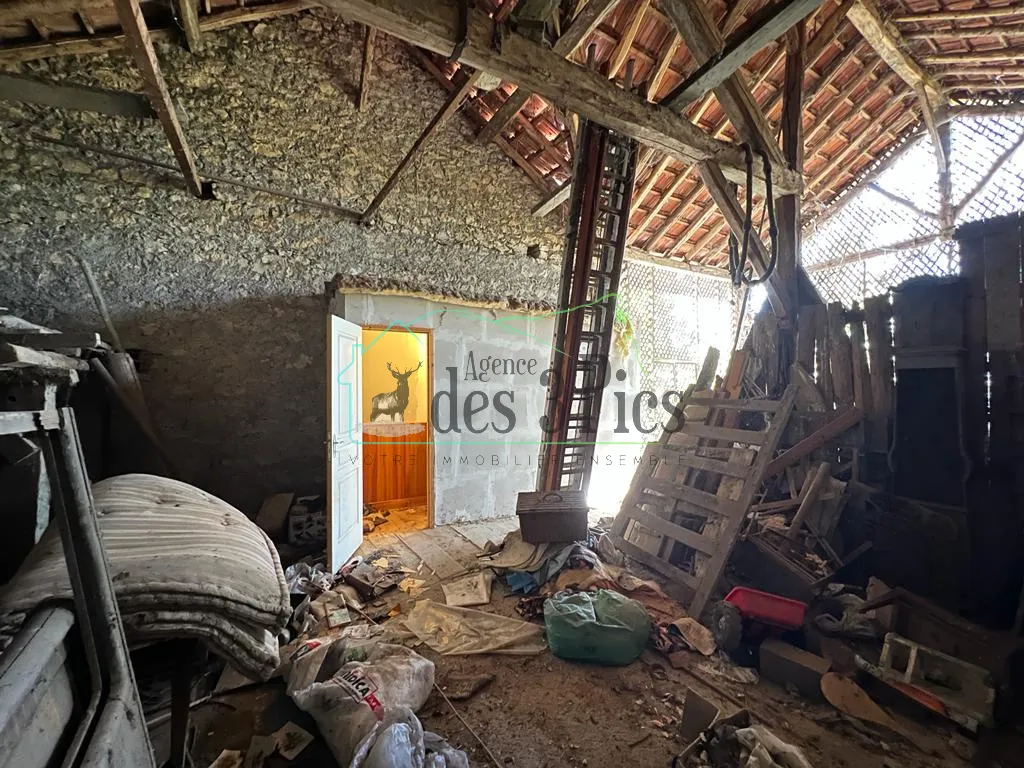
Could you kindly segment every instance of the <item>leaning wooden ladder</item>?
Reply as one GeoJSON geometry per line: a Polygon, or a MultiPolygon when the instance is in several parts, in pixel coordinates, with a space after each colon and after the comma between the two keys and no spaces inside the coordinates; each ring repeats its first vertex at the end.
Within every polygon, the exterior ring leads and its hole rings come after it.
{"type": "Polygon", "coordinates": [[[665,430],[658,441],[647,446],[612,530],[613,541],[624,553],[686,587],[693,595],[687,610],[694,616],[699,616],[716,585],[742,527],[748,509],[761,485],[765,469],[775,452],[794,405],[797,387],[790,385],[780,400],[722,399],[686,394],[675,409],[676,418],[683,421],[681,429],[665,430]],[[733,427],[714,426],[723,411],[731,413],[726,422],[733,427]],[[636,541],[657,542],[656,546],[643,548],[636,541]]]}

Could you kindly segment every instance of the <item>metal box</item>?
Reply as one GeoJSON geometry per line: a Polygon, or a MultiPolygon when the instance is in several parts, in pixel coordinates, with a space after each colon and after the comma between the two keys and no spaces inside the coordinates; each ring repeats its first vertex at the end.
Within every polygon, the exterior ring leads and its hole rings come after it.
{"type": "Polygon", "coordinates": [[[516,511],[519,518],[520,528],[523,540],[532,544],[538,544],[552,542],[563,542],[586,541],[588,533],[588,509],[583,492],[574,490],[523,492],[518,494],[516,511]]]}

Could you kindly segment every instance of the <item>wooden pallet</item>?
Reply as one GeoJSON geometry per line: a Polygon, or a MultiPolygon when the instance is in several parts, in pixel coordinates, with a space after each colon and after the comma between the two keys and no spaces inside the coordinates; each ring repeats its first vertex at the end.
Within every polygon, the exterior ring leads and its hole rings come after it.
{"type": "Polygon", "coordinates": [[[676,413],[687,414],[680,430],[664,432],[656,443],[648,445],[612,529],[613,541],[625,554],[686,587],[693,595],[687,610],[694,616],[699,616],[720,577],[755,494],[760,488],[765,469],[775,452],[794,405],[797,387],[790,385],[781,400],[722,399],[684,395],[676,413]],[[746,414],[759,414],[763,429],[743,429],[746,414]],[[723,411],[736,416],[725,421],[732,427],[716,426],[723,411]]]}

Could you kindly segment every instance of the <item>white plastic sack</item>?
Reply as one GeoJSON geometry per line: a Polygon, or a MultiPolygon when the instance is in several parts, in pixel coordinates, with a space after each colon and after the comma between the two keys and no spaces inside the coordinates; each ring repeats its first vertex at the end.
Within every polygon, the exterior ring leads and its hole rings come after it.
{"type": "MultiPolygon", "coordinates": [[[[372,639],[364,641],[309,642],[296,653],[288,674],[288,693],[300,708],[312,715],[340,766],[349,766],[357,747],[372,730],[391,713],[403,707],[412,712],[423,706],[434,685],[434,664],[406,647],[386,644],[372,639]]],[[[411,753],[409,766],[420,768],[423,764],[422,736],[420,736],[420,749],[411,753]]]]}
{"type": "Polygon", "coordinates": [[[468,758],[464,752],[454,749],[436,734],[423,731],[421,723],[413,712],[408,707],[397,707],[386,714],[363,739],[358,746],[349,768],[469,768],[468,758]]]}

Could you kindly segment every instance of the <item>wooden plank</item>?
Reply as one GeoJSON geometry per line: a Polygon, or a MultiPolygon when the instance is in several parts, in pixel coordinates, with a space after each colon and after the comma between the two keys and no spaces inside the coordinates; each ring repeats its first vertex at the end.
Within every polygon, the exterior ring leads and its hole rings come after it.
{"type": "Polygon", "coordinates": [[[433,533],[436,529],[427,529],[429,530],[396,535],[410,549],[442,580],[466,573],[467,568],[450,556],[444,550],[435,540],[433,533]]]}
{"type": "Polygon", "coordinates": [[[865,339],[864,322],[860,319],[859,307],[854,302],[853,310],[857,317],[850,322],[850,338],[852,353],[852,367],[854,403],[869,416],[874,413],[870,383],[870,377],[865,339]]]}
{"type": "Polygon", "coordinates": [[[518,518],[513,516],[494,520],[471,523],[459,523],[452,526],[457,532],[483,551],[488,541],[497,544],[501,544],[507,534],[512,531],[518,529],[518,518]]]}
{"type": "Polygon", "coordinates": [[[0,340],[9,343],[35,349],[48,350],[84,348],[99,348],[101,344],[99,334],[94,332],[61,333],[24,333],[0,330],[0,340]]]}
{"type": "Polygon", "coordinates": [[[361,111],[366,108],[368,101],[369,84],[371,75],[376,31],[371,27],[366,27],[363,50],[359,89],[357,101],[357,108],[361,111]]]}
{"type": "Polygon", "coordinates": [[[815,368],[815,330],[814,325],[815,315],[812,307],[802,307],[798,316],[797,325],[796,352],[796,361],[805,371],[813,372],[815,368]]]}
{"type": "Polygon", "coordinates": [[[681,112],[686,107],[723,83],[737,72],[741,66],[766,45],[780,37],[823,4],[824,0],[783,0],[770,7],[769,11],[746,26],[727,41],[718,55],[708,59],[669,95],[665,101],[666,105],[681,112]]]}
{"type": "Polygon", "coordinates": [[[845,331],[845,312],[840,302],[829,303],[827,310],[828,322],[830,365],[836,408],[844,411],[854,404],[852,350],[852,345],[845,331]]]}
{"type": "Polygon", "coordinates": [[[765,439],[765,433],[757,430],[732,429],[701,424],[684,423],[680,431],[684,434],[706,438],[750,445],[761,445],[765,439]]]}
{"type": "MultiPolygon", "coordinates": [[[[806,25],[802,19],[787,35],[783,90],[783,104],[781,122],[784,158],[791,168],[803,174],[804,163],[803,108],[803,82],[805,74],[806,46],[806,25]]],[[[778,256],[776,268],[780,278],[780,284],[794,306],[799,307],[797,268],[801,251],[801,200],[799,195],[788,195],[779,199],[777,209],[778,221],[778,256]]]]}
{"type": "Polygon", "coordinates": [[[540,201],[531,211],[532,215],[538,217],[544,217],[568,201],[571,194],[571,181],[567,181],[560,187],[552,193],[540,201]]]}
{"type": "Polygon", "coordinates": [[[657,516],[639,509],[633,509],[631,516],[635,522],[647,528],[657,532],[675,541],[705,554],[712,554],[715,548],[713,542],[703,535],[657,516]]]}
{"type": "Polygon", "coordinates": [[[360,223],[371,222],[377,211],[397,183],[405,169],[420,155],[427,141],[439,127],[459,109],[466,98],[475,87],[483,72],[478,70],[474,73],[457,89],[451,92],[446,100],[424,129],[361,216],[360,223]]]}
{"type": "Polygon", "coordinates": [[[119,20],[127,38],[127,46],[133,57],[142,77],[144,88],[162,127],[185,179],[186,186],[193,195],[202,198],[206,196],[192,153],[182,128],[160,69],[155,50],[139,6],[139,0],[113,0],[119,20]]]}
{"type": "Polygon", "coordinates": [[[972,515],[980,513],[985,502],[985,449],[988,432],[988,402],[986,316],[986,307],[984,267],[985,239],[983,235],[964,237],[962,229],[958,234],[961,257],[961,272],[966,285],[964,329],[965,344],[963,394],[963,438],[964,450],[970,463],[970,474],[967,480],[968,506],[972,515]]]}
{"type": "MultiPolygon", "coordinates": [[[[607,14],[616,4],[618,0],[593,0],[586,4],[569,25],[552,47],[553,52],[565,58],[569,57],[576,49],[597,27],[607,14]]],[[[527,88],[519,87],[506,101],[478,134],[478,139],[483,142],[489,141],[502,133],[526,103],[532,94],[527,88]]]]}
{"type": "Polygon", "coordinates": [[[640,0],[633,4],[621,36],[615,46],[609,59],[606,75],[609,79],[615,79],[631,51],[634,41],[650,5],[650,0],[640,0]]]}
{"type": "Polygon", "coordinates": [[[834,391],[831,372],[830,336],[828,330],[828,319],[827,308],[823,305],[815,305],[813,309],[813,319],[816,336],[816,367],[818,384],[827,408],[832,411],[834,400],[834,391]]]}
{"type": "Polygon", "coordinates": [[[184,36],[187,49],[194,54],[202,49],[202,38],[198,16],[197,0],[172,0],[172,5],[177,21],[180,25],[184,36]]]}
{"type": "Polygon", "coordinates": [[[479,564],[477,558],[481,551],[476,545],[461,535],[450,526],[440,526],[420,532],[447,555],[454,560],[466,571],[475,570],[479,564]]]}
{"type": "Polygon", "coordinates": [[[769,463],[763,475],[764,479],[771,477],[822,447],[828,441],[836,437],[860,422],[865,415],[858,407],[852,407],[834,418],[813,433],[790,448],[769,463]]]}
{"type": "Polygon", "coordinates": [[[96,112],[137,118],[152,119],[158,117],[145,94],[54,82],[18,74],[0,73],[0,99],[37,104],[65,109],[96,112]]]}
{"type": "MultiPolygon", "coordinates": [[[[459,60],[473,69],[481,69],[529,89],[561,107],[687,162],[715,160],[730,178],[742,183],[746,176],[742,150],[733,144],[715,139],[681,116],[622,89],[597,73],[569,62],[550,49],[514,32],[504,36],[500,51],[493,46],[493,22],[484,11],[470,10],[467,38],[459,60]]],[[[351,21],[372,25],[396,37],[444,55],[450,54],[457,40],[457,0],[439,0],[426,4],[418,0],[324,0],[323,4],[351,21]]],[[[779,195],[795,192],[801,184],[797,174],[781,167],[773,173],[773,186],[779,195]]],[[[755,178],[763,181],[761,168],[755,168],[755,178]]]]}
{"type": "Polygon", "coordinates": [[[893,343],[890,325],[892,313],[888,295],[865,299],[864,309],[870,373],[871,405],[872,403],[871,418],[888,420],[891,409],[893,381],[893,343]]]}
{"type": "Polygon", "coordinates": [[[634,544],[615,534],[611,534],[612,540],[616,547],[629,556],[649,568],[692,590],[696,589],[696,580],[693,575],[648,552],[644,551],[634,544]]]}
{"type": "Polygon", "coordinates": [[[827,462],[822,462],[817,468],[816,472],[806,484],[801,493],[799,507],[785,535],[787,540],[794,541],[799,533],[804,522],[817,502],[831,472],[831,465],[827,462]]]}
{"type": "Polygon", "coordinates": [[[89,364],[83,360],[53,352],[37,350],[13,344],[2,342],[0,346],[0,364],[22,366],[37,366],[43,368],[51,368],[82,371],[89,371],[89,364]]]}

